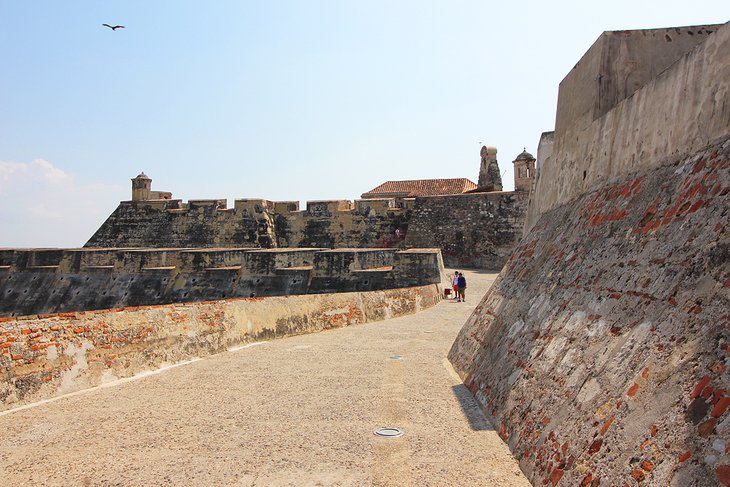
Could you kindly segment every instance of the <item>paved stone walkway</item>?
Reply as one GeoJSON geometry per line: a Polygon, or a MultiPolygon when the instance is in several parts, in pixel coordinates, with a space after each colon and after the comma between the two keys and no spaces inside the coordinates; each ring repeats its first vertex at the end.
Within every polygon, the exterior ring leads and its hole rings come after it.
{"type": "Polygon", "coordinates": [[[447,301],[418,314],[385,321],[278,340],[213,356],[157,374],[80,394],[0,416],[0,461],[2,485],[115,486],[190,485],[280,486],[339,485],[530,486],[507,449],[482,415],[469,392],[458,381],[445,358],[454,337],[496,275],[468,272],[467,303],[447,301]],[[401,428],[406,434],[396,439],[377,438],[372,431],[384,426],[401,428]]]}

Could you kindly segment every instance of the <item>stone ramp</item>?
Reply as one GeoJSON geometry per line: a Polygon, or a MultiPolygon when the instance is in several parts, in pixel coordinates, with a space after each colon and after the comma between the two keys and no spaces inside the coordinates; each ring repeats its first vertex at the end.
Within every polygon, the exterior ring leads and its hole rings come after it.
{"type": "Polygon", "coordinates": [[[496,275],[467,272],[467,303],[447,300],[421,313],[394,319],[278,340],[210,357],[134,381],[91,391],[14,412],[0,413],[0,465],[7,485],[435,485],[475,485],[526,486],[530,484],[465,387],[458,382],[445,359],[450,344],[496,275]],[[374,429],[386,426],[400,427],[406,434],[397,440],[374,437],[374,429]]]}

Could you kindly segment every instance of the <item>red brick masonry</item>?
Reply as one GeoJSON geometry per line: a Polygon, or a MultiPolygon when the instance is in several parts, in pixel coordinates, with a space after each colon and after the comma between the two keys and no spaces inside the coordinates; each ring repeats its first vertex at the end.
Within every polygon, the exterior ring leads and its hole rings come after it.
{"type": "Polygon", "coordinates": [[[730,381],[727,368],[730,352],[730,240],[728,232],[730,192],[730,140],[726,139],[688,158],[596,188],[575,201],[544,214],[510,258],[500,276],[459,335],[448,356],[521,462],[521,466],[535,485],[675,485],[728,485],[730,474],[730,381]]]}
{"type": "Polygon", "coordinates": [[[259,298],[251,298],[117,309],[0,319],[0,363],[5,371],[0,386],[0,409],[7,409],[22,404],[97,385],[104,381],[125,377],[166,364],[224,351],[229,347],[251,342],[380,320],[411,313],[437,304],[441,298],[441,285],[434,285],[380,291],[259,298]]]}

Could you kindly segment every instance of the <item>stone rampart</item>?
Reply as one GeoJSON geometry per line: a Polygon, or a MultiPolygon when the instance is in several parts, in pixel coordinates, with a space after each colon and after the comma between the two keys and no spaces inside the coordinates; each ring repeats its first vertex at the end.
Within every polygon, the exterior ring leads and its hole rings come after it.
{"type": "Polygon", "coordinates": [[[699,44],[703,42],[719,28],[721,24],[690,26],[650,29],[609,31],[602,33],[560,84],[560,92],[554,129],[560,133],[566,133],[569,127],[584,127],[604,115],[618,104],[651,81],[699,44]]]}
{"type": "Polygon", "coordinates": [[[572,203],[546,212],[511,257],[499,277],[459,335],[448,357],[518,458],[528,477],[536,484],[582,485],[619,485],[646,479],[653,485],[715,485],[716,471],[725,472],[729,465],[730,401],[727,361],[730,353],[730,239],[728,231],[728,203],[730,191],[730,140],[681,161],[603,185],[572,203]]]}
{"type": "Polygon", "coordinates": [[[730,485],[730,380],[727,370],[730,342],[730,241],[728,230],[730,199],[730,104],[729,100],[730,26],[726,24],[653,80],[597,120],[556,132],[548,162],[538,170],[538,185],[530,206],[537,205],[536,218],[491,288],[459,334],[448,356],[524,469],[535,485],[730,485]]]}
{"type": "Polygon", "coordinates": [[[259,199],[238,199],[232,208],[226,208],[226,200],[197,200],[184,203],[179,200],[123,201],[86,244],[85,248],[124,247],[176,248],[226,247],[247,248],[440,248],[448,266],[499,269],[520,238],[526,211],[526,193],[494,192],[417,198],[393,198],[358,200],[309,201],[305,210],[300,210],[297,202],[275,202],[259,199]]]}
{"type": "Polygon", "coordinates": [[[95,386],[174,363],[227,350],[248,343],[385,319],[415,312],[434,305],[440,300],[441,288],[440,283],[421,286],[375,291],[260,298],[243,298],[214,301],[116,309],[13,318],[0,318],[0,364],[4,372],[0,382],[0,410],[6,409],[95,386]]]}
{"type": "Polygon", "coordinates": [[[380,290],[442,283],[443,263],[438,249],[284,249],[257,249],[235,248],[211,249],[4,249],[0,251],[0,316],[14,316],[224,299],[380,290]]]}
{"type": "MultiPolygon", "coordinates": [[[[696,28],[689,36],[686,28],[671,30],[671,41],[666,40],[662,31],[659,41],[673,46],[681,35],[691,42],[676,50],[663,50],[662,60],[668,68],[647,81],[647,70],[633,67],[631,73],[613,64],[632,66],[650,63],[657,58],[649,51],[640,56],[628,47],[623,48],[627,53],[617,61],[618,44],[632,45],[633,41],[643,47],[642,31],[604,34],[605,42],[598,41],[561,84],[553,154],[549,161],[539,167],[535,188],[531,196],[529,228],[536,222],[540,214],[574,199],[587,191],[612,179],[661,165],[669,157],[687,156],[730,133],[730,77],[727,72],[730,61],[730,25],[706,26],[699,35],[696,28]],[[585,93],[596,86],[596,80],[611,74],[613,84],[622,84],[630,73],[639,77],[641,89],[621,95],[613,90],[585,93]],[[575,101],[593,96],[593,102],[575,101]],[[670,54],[674,54],[675,60],[672,64],[670,54]],[[632,53],[637,60],[630,60],[632,53]]],[[[659,49],[652,42],[653,50],[659,49]]]]}

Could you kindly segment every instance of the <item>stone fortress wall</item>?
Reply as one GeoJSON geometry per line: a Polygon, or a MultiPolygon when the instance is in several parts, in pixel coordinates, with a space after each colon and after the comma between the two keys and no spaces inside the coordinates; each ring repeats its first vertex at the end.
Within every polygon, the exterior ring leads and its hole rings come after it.
{"type": "Polygon", "coordinates": [[[537,174],[529,206],[527,229],[534,225],[542,213],[573,200],[593,188],[614,178],[664,164],[668,157],[682,157],[701,149],[726,133],[728,122],[727,92],[729,82],[723,36],[714,35],[720,25],[697,26],[647,30],[606,32],[597,40],[560,84],[554,137],[541,138],[537,160],[537,174]]]}
{"type": "Polygon", "coordinates": [[[528,230],[495,283],[465,325],[449,353],[449,359],[520,462],[522,468],[535,485],[730,485],[730,381],[727,370],[730,353],[730,212],[730,24],[604,33],[561,84],[555,133],[543,133],[537,160],[537,181],[530,200],[528,230]]]}
{"type": "Polygon", "coordinates": [[[308,201],[305,210],[300,210],[298,202],[277,202],[261,199],[236,199],[233,208],[227,208],[227,200],[191,200],[186,203],[176,199],[134,200],[122,202],[84,246],[87,248],[128,247],[172,248],[216,248],[225,247],[246,248],[441,248],[446,266],[454,267],[476,267],[499,271],[521,236],[527,205],[527,192],[493,192],[429,197],[318,201],[308,201]]]}
{"type": "Polygon", "coordinates": [[[16,316],[227,299],[379,290],[419,286],[442,283],[443,263],[438,249],[399,250],[395,249],[225,249],[100,249],[0,250],[0,316],[16,316]]]}
{"type": "Polygon", "coordinates": [[[522,234],[525,218],[528,192],[491,192],[416,198],[416,209],[408,221],[408,232],[404,241],[407,247],[427,247],[440,248],[444,261],[448,266],[456,268],[464,267],[485,269],[495,271],[500,270],[515,248],[522,234]]]}
{"type": "Polygon", "coordinates": [[[277,202],[261,199],[236,199],[233,208],[227,208],[227,200],[191,200],[185,203],[180,200],[135,200],[122,202],[85,245],[86,247],[230,247],[273,248],[289,247],[312,248],[348,248],[391,247],[395,244],[397,231],[405,229],[408,215],[413,207],[414,199],[359,200],[354,204],[347,200],[309,201],[305,211],[299,211],[299,202],[277,202]]]}

